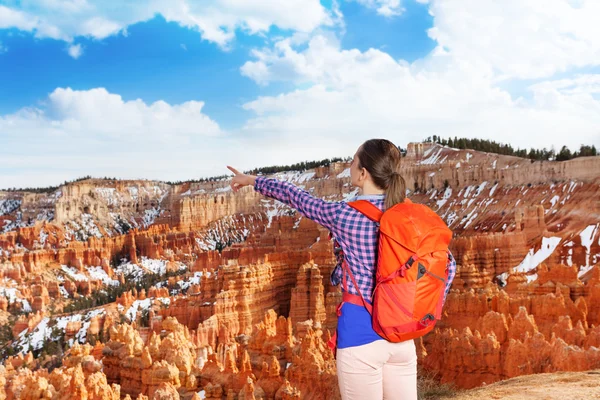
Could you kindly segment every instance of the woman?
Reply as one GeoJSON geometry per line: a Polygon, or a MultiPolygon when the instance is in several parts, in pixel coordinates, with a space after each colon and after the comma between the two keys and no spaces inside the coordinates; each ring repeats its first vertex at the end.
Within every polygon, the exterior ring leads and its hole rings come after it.
{"type": "MultiPolygon", "coordinates": [[[[344,302],[341,308],[337,330],[337,372],[342,400],[367,399],[395,399],[410,400],[417,399],[417,358],[414,340],[397,343],[391,343],[379,336],[372,328],[371,317],[365,307],[344,302]]],[[[237,192],[241,187],[253,185],[255,190],[264,195],[278,200],[296,209],[304,216],[315,221],[330,230],[339,244],[364,298],[370,301],[374,287],[378,230],[376,223],[343,202],[329,202],[316,198],[288,182],[242,174],[233,168],[227,167],[235,174],[231,183],[232,189],[237,192]]],[[[367,200],[383,211],[405,200],[405,183],[399,172],[402,157],[398,148],[386,139],[371,139],[362,144],[354,156],[350,168],[351,184],[359,189],[359,194],[354,200],[367,200]]],[[[449,278],[446,287],[446,295],[454,277],[456,265],[450,253],[448,259],[449,278]]],[[[334,286],[342,282],[342,270],[338,259],[338,264],[332,273],[331,281],[334,286]]],[[[360,294],[348,279],[348,292],[356,295],[360,294]]]]}

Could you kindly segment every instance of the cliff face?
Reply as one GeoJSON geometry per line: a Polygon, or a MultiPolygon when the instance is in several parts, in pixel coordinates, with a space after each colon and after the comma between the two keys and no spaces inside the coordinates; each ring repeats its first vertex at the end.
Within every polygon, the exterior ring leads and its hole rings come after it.
{"type": "MultiPolygon", "coordinates": [[[[66,395],[74,385],[101,399],[124,395],[163,399],[203,392],[204,398],[338,398],[334,358],[325,344],[336,325],[335,309],[341,298],[340,290],[331,286],[328,278],[335,263],[327,231],[292,210],[247,188],[234,195],[228,188],[228,181],[168,185],[156,182],[87,180],[67,185],[50,194],[0,193],[0,312],[12,332],[11,353],[0,370],[0,381],[7,397],[66,395]],[[103,369],[97,371],[93,360],[102,361],[103,369]],[[83,351],[77,343],[93,343],[83,351]]],[[[542,162],[423,144],[411,144],[402,167],[411,198],[436,210],[455,233],[451,248],[460,267],[437,330],[419,341],[420,364],[446,381],[468,388],[524,374],[600,368],[600,208],[600,156],[564,162],[542,162]]],[[[342,200],[355,194],[349,184],[349,164],[339,163],[305,172],[288,172],[275,175],[327,200],[342,200]]]]}

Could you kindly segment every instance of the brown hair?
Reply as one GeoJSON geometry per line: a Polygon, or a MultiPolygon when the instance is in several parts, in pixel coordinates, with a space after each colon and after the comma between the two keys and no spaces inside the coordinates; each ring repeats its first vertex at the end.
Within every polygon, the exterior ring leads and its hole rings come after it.
{"type": "Polygon", "coordinates": [[[381,189],[385,190],[385,209],[389,209],[396,204],[404,201],[405,197],[405,182],[400,173],[400,167],[402,156],[398,147],[388,140],[382,139],[371,139],[362,144],[357,153],[359,168],[365,168],[369,173],[375,185],[381,189]]]}

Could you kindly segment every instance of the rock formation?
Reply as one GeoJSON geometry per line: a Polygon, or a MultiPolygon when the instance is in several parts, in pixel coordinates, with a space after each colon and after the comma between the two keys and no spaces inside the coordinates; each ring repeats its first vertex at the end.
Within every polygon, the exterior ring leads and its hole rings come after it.
{"type": "MultiPolygon", "coordinates": [[[[340,291],[328,282],[335,262],[326,230],[296,212],[247,188],[233,195],[226,180],[171,185],[148,181],[111,181],[91,179],[65,185],[50,193],[0,193],[4,214],[0,216],[0,297],[0,322],[6,322],[9,348],[0,371],[0,399],[25,398],[153,399],[184,398],[231,399],[339,399],[334,359],[325,342],[335,330],[340,291]]],[[[586,157],[563,162],[543,162],[427,144],[410,144],[402,166],[410,197],[438,212],[455,233],[451,248],[460,267],[436,331],[418,341],[421,366],[463,389],[525,374],[600,368],[600,213],[600,157],[586,157]]],[[[303,172],[286,172],[278,175],[325,199],[336,200],[352,197],[346,162],[303,172]]]]}

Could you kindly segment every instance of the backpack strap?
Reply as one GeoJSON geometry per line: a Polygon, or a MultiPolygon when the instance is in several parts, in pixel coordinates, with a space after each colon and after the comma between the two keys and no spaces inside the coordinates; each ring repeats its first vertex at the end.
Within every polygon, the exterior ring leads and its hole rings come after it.
{"type": "MultiPolygon", "coordinates": [[[[343,282],[343,286],[345,293],[349,294],[347,286],[346,277],[346,273],[349,275],[354,286],[354,287],[359,294],[357,297],[359,297],[362,304],[367,310],[370,315],[372,315],[372,306],[364,298],[357,283],[353,274],[345,259],[342,263],[342,270],[343,276],[342,280],[343,282]]],[[[351,301],[347,301],[355,304],[358,302],[351,301]]]]}
{"type": "Polygon", "coordinates": [[[355,201],[346,203],[352,208],[358,211],[364,215],[368,218],[375,222],[379,222],[383,214],[383,212],[376,206],[370,202],[366,200],[359,200],[355,201]]]}

